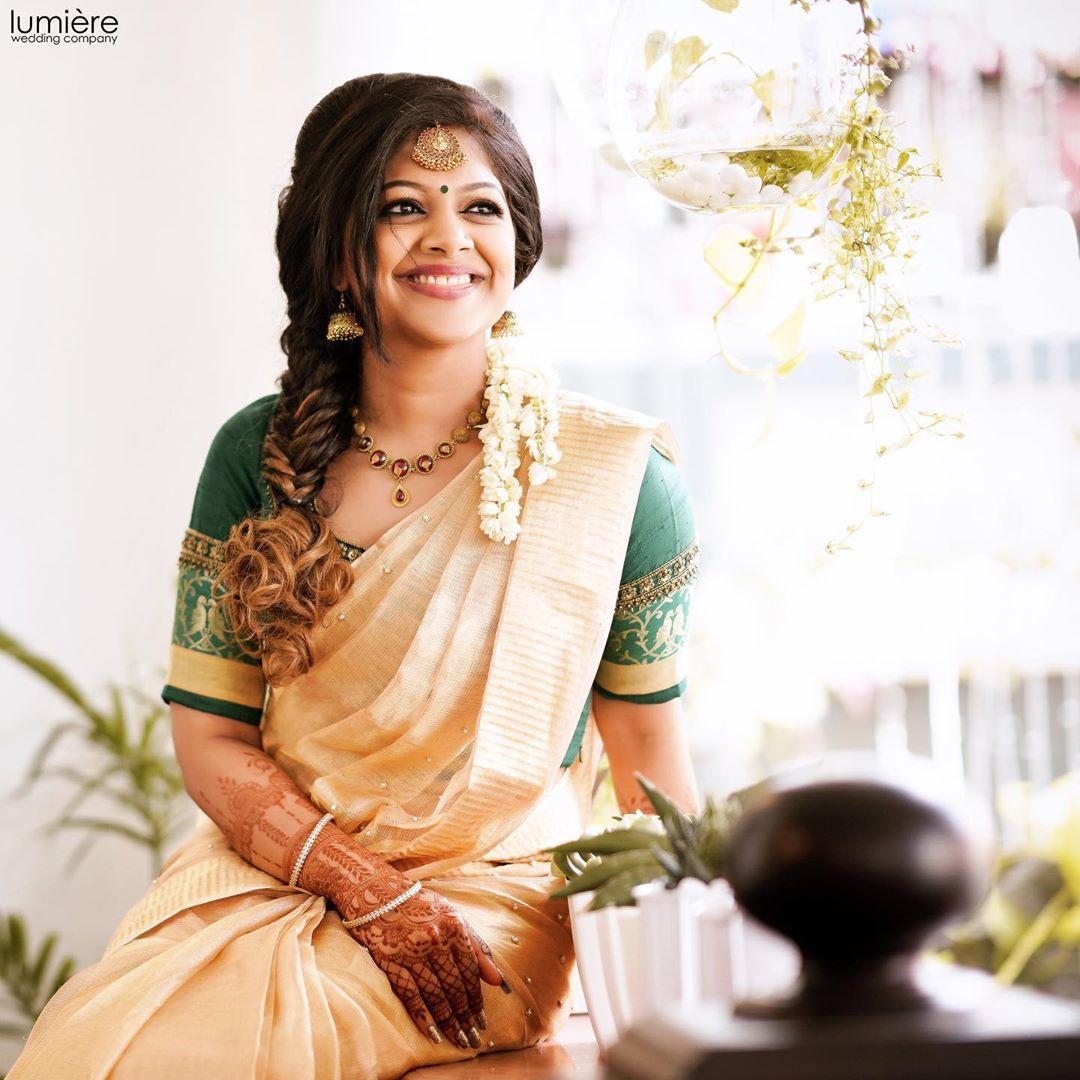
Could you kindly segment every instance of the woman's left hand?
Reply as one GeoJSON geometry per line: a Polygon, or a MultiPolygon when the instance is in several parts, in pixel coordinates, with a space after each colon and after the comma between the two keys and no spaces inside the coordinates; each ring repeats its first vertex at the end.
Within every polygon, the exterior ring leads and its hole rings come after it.
{"type": "Polygon", "coordinates": [[[490,949],[446,899],[431,889],[422,889],[410,899],[368,923],[349,929],[351,934],[366,947],[419,1028],[428,1033],[432,1019],[445,1034],[462,1046],[480,1047],[479,1031],[486,1027],[480,982],[507,985],[492,959],[490,949]]]}

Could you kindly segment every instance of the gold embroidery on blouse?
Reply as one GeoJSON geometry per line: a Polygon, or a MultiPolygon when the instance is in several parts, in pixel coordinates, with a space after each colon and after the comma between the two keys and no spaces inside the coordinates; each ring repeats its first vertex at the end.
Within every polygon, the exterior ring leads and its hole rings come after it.
{"type": "Polygon", "coordinates": [[[663,565],[644,575],[620,586],[615,611],[615,616],[625,616],[641,608],[667,598],[678,589],[688,584],[697,577],[699,566],[699,543],[695,540],[690,546],[663,565]]]}
{"type": "Polygon", "coordinates": [[[344,559],[351,563],[356,561],[360,554],[364,552],[364,548],[353,544],[339,537],[335,536],[341,555],[344,559]]]}
{"type": "Polygon", "coordinates": [[[192,529],[188,527],[185,531],[181,547],[181,553],[178,560],[180,565],[187,565],[210,571],[218,571],[224,564],[224,542],[192,529]]]}

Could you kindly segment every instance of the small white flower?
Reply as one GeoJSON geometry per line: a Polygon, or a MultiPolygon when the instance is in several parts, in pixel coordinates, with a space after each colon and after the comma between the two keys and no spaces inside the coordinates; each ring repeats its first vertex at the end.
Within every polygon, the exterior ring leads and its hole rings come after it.
{"type": "Polygon", "coordinates": [[[548,479],[549,471],[543,463],[535,461],[529,466],[528,475],[530,483],[538,485],[542,484],[548,479]]]}

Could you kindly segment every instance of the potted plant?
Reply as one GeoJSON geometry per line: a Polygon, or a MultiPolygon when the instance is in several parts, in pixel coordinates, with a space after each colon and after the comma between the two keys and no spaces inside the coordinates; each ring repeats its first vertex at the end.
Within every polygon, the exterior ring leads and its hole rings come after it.
{"type": "Polygon", "coordinates": [[[635,1021],[664,1005],[710,1001],[729,1007],[741,996],[770,993],[790,983],[798,972],[797,956],[790,945],[739,911],[726,880],[728,841],[737,819],[764,785],[756,785],[720,798],[708,795],[700,814],[686,814],[639,772],[634,775],[656,813],[635,812],[616,816],[613,824],[550,849],[553,871],[567,879],[565,885],[550,895],[568,898],[580,982],[598,1044],[606,1048],[635,1021]]]}

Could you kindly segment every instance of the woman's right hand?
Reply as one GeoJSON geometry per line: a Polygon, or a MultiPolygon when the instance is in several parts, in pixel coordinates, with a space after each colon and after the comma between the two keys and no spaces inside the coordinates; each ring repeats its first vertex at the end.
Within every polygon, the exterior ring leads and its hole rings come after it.
{"type": "Polygon", "coordinates": [[[447,900],[430,889],[423,888],[394,909],[365,924],[348,929],[350,934],[366,947],[419,1029],[435,1040],[431,1030],[433,1024],[463,1048],[481,1046],[479,1032],[487,1027],[480,982],[485,981],[509,989],[491,956],[491,950],[447,900]]]}

